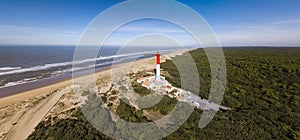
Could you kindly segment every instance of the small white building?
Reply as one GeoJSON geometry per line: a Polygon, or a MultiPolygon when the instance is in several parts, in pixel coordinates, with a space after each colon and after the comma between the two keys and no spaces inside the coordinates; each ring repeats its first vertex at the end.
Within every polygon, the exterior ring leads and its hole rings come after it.
{"type": "Polygon", "coordinates": [[[199,107],[201,105],[197,102],[192,102],[193,105],[197,107],[199,107]]]}
{"type": "Polygon", "coordinates": [[[141,83],[145,81],[145,78],[140,78],[136,81],[139,83],[141,83]]]}
{"type": "Polygon", "coordinates": [[[171,85],[167,85],[165,90],[166,90],[167,93],[169,93],[174,89],[171,85]]]}
{"type": "Polygon", "coordinates": [[[143,81],[142,86],[147,88],[148,90],[150,88],[151,84],[150,80],[146,79],[147,80],[143,81]]]}
{"type": "Polygon", "coordinates": [[[180,91],[176,90],[178,91],[174,93],[174,94],[176,98],[179,94],[180,96],[180,91]]]}

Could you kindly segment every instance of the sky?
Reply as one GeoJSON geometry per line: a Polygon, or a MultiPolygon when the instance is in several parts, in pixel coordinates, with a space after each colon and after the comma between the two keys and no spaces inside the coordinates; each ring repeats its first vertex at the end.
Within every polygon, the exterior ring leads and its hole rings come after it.
{"type": "MultiPolygon", "coordinates": [[[[204,18],[214,31],[222,46],[300,46],[300,0],[196,0],[179,0],[177,1],[188,6],[197,12],[204,18]]],[[[112,6],[121,2],[120,0],[1,0],[0,9],[0,45],[76,45],[83,31],[94,18],[102,12],[112,6]]],[[[177,38],[186,45],[192,45],[196,42],[190,37],[180,28],[165,21],[145,19],[130,23],[116,31],[111,39],[108,39],[107,45],[119,45],[120,40],[127,39],[129,35],[137,35],[152,32],[158,33],[157,35],[151,34],[136,40],[134,44],[139,45],[153,43],[150,45],[170,45],[170,40],[164,39],[166,41],[158,41],[162,35],[177,38]]],[[[127,13],[120,13],[120,15],[127,13]]]]}

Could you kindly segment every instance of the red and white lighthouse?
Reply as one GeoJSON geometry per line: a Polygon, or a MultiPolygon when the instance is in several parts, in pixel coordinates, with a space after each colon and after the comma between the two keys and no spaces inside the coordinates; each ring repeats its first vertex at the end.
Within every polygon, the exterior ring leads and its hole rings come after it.
{"type": "Polygon", "coordinates": [[[156,57],[156,71],[155,80],[157,81],[161,81],[160,74],[160,54],[161,53],[157,52],[156,57]]]}

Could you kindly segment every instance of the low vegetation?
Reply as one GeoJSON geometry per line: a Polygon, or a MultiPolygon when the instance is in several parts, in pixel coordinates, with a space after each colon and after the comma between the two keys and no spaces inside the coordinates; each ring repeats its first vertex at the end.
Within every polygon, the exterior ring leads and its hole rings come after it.
{"type": "Polygon", "coordinates": [[[30,140],[84,140],[82,139],[91,140],[107,140],[112,139],[106,136],[101,133],[88,122],[84,116],[80,111],[78,111],[74,113],[73,117],[75,117],[78,119],[58,119],[53,125],[50,120],[41,122],[35,129],[37,130],[26,139],[30,140]]]}
{"type": "Polygon", "coordinates": [[[141,110],[137,110],[136,108],[129,105],[121,100],[117,110],[117,115],[121,118],[125,120],[130,122],[141,123],[149,122],[149,120],[147,120],[147,118],[143,116],[143,111],[141,110]]]}
{"type": "Polygon", "coordinates": [[[169,98],[171,97],[165,95],[158,104],[155,105],[149,108],[146,108],[147,111],[152,111],[157,112],[157,110],[160,114],[165,115],[169,114],[174,108],[177,102],[177,100],[173,98],[169,98]]]}
{"type": "Polygon", "coordinates": [[[151,90],[146,88],[142,86],[142,84],[135,82],[133,82],[132,86],[134,91],[140,95],[141,96],[145,96],[150,94],[151,92],[151,90]]]}

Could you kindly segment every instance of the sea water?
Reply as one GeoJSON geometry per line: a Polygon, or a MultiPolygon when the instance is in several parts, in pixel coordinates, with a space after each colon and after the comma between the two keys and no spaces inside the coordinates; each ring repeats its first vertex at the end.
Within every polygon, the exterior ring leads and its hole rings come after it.
{"type": "MultiPolygon", "coordinates": [[[[82,64],[92,61],[95,61],[95,64],[87,67],[94,67],[97,69],[109,66],[113,63],[121,63],[131,61],[138,59],[149,57],[154,57],[154,54],[158,51],[165,53],[184,48],[172,47],[129,47],[125,49],[123,48],[120,53],[120,47],[116,46],[106,46],[101,48],[96,57],[79,61],[73,62],[73,58],[76,47],[74,46],[0,46],[0,89],[14,86],[30,82],[34,82],[45,79],[55,77],[61,76],[72,73],[72,71],[84,71],[85,68],[75,68],[77,69],[72,68],[73,63],[82,64]]],[[[91,49],[90,46],[85,48],[87,51],[91,49]]]]}

